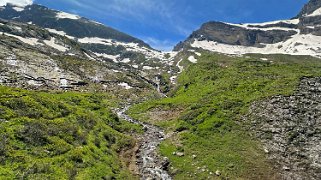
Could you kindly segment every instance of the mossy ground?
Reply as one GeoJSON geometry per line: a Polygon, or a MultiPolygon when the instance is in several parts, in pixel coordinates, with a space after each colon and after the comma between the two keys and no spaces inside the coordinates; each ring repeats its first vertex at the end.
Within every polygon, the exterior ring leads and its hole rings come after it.
{"type": "Polygon", "coordinates": [[[168,110],[173,109],[184,109],[180,116],[172,120],[158,121],[157,125],[164,127],[168,133],[175,132],[173,136],[160,145],[161,154],[170,158],[174,179],[214,179],[218,178],[245,179],[270,179],[277,178],[277,171],[272,168],[271,162],[267,161],[266,155],[258,140],[251,136],[246,127],[246,121],[242,118],[248,111],[250,104],[255,101],[277,95],[288,95],[293,93],[301,77],[306,76],[321,76],[321,61],[315,58],[304,56],[272,55],[251,55],[240,57],[233,57],[212,53],[202,52],[197,64],[190,64],[180,76],[177,89],[171,92],[171,97],[159,100],[152,100],[132,107],[129,114],[135,118],[153,123],[148,116],[150,112],[156,109],[168,110]],[[173,155],[173,152],[184,152],[184,157],[173,155]],[[217,170],[221,172],[222,176],[213,175],[217,170]]]}
{"type": "Polygon", "coordinates": [[[110,178],[123,179],[133,179],[126,167],[122,167],[118,153],[122,149],[130,148],[135,145],[135,141],[132,137],[125,135],[125,132],[141,132],[141,128],[118,119],[110,110],[115,104],[112,96],[97,93],[93,94],[87,93],[65,92],[43,92],[29,91],[5,87],[0,87],[0,179],[112,179],[110,178]]]}

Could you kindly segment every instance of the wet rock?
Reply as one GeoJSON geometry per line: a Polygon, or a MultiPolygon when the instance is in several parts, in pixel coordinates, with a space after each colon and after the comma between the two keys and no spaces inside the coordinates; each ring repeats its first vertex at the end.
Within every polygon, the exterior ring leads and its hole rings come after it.
{"type": "Polygon", "coordinates": [[[164,139],[163,133],[164,134],[163,130],[158,127],[141,122],[133,119],[125,114],[129,107],[125,107],[117,112],[118,117],[134,124],[142,125],[144,127],[145,131],[144,135],[143,135],[137,139],[140,139],[139,144],[139,148],[137,151],[137,164],[139,168],[139,172],[141,176],[141,179],[160,180],[172,180],[167,171],[170,165],[168,158],[161,158],[157,153],[157,147],[164,139]]]}
{"type": "Polygon", "coordinates": [[[168,158],[164,158],[164,160],[161,165],[162,169],[166,171],[168,171],[170,164],[170,162],[168,158]]]}

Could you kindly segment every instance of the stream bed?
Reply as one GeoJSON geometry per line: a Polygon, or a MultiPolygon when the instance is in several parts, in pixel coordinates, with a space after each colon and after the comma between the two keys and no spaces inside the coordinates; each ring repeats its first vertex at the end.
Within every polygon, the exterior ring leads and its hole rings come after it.
{"type": "Polygon", "coordinates": [[[129,108],[131,106],[125,106],[125,107],[116,111],[119,118],[123,119],[131,123],[135,124],[142,125],[144,129],[144,134],[139,137],[139,148],[137,156],[137,163],[139,170],[140,175],[142,180],[171,180],[170,176],[166,170],[169,166],[169,162],[167,158],[162,157],[157,154],[157,148],[162,141],[165,140],[165,135],[164,131],[160,128],[156,126],[135,120],[129,116],[125,113],[129,108]]]}

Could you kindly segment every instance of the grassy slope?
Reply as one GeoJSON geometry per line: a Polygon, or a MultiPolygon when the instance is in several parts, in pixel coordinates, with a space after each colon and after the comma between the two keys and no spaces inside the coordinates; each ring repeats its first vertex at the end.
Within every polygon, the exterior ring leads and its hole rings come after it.
{"type": "Polygon", "coordinates": [[[216,179],[215,175],[209,174],[218,170],[222,173],[221,177],[253,179],[271,179],[276,172],[272,170],[271,165],[267,160],[260,144],[257,140],[250,136],[246,129],[246,124],[241,118],[248,110],[249,105],[254,101],[280,94],[292,94],[301,76],[321,76],[321,60],[304,56],[270,55],[263,56],[269,61],[261,60],[262,55],[253,55],[238,58],[215,54],[203,53],[197,64],[189,66],[179,78],[179,86],[172,96],[166,99],[149,101],[135,106],[130,110],[131,115],[138,119],[149,121],[149,113],[158,109],[164,110],[183,109],[181,115],[173,120],[157,122],[157,124],[166,128],[168,132],[180,132],[162,143],[160,150],[163,155],[169,157],[173,167],[171,172],[175,174],[175,179],[216,179]],[[185,157],[176,157],[172,152],[184,151],[185,157]],[[194,160],[191,155],[198,155],[194,160]]]}
{"type": "Polygon", "coordinates": [[[140,131],[138,127],[132,125],[126,122],[121,121],[110,111],[110,107],[114,105],[112,101],[112,97],[102,94],[84,94],[71,92],[65,93],[57,93],[35,92],[4,87],[0,87],[0,179],[100,179],[102,178],[109,179],[114,177],[118,179],[133,178],[125,167],[123,168],[119,159],[118,154],[120,149],[133,146],[134,140],[130,137],[123,134],[123,132],[140,131]]]}

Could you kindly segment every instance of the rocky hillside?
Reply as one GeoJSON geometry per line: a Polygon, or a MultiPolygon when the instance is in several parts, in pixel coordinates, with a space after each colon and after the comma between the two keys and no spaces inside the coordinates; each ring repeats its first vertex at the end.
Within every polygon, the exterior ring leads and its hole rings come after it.
{"type": "Polygon", "coordinates": [[[0,53],[1,63],[1,83],[6,85],[33,88],[82,88],[91,84],[99,84],[100,89],[112,90],[119,89],[139,89],[160,87],[161,83],[165,88],[170,82],[169,77],[177,72],[178,68],[173,65],[172,59],[176,53],[165,53],[154,50],[142,41],[93,21],[74,15],[49,9],[39,5],[33,5],[22,7],[9,4],[0,8],[0,24],[1,42],[0,46],[2,50],[0,53]]]}
{"type": "Polygon", "coordinates": [[[175,50],[180,50],[184,48],[200,48],[212,51],[228,54],[243,54],[250,53],[273,54],[311,55],[318,57],[321,57],[321,51],[320,47],[321,37],[321,30],[319,25],[321,20],[321,0],[311,0],[295,18],[288,20],[283,20],[263,23],[249,24],[235,24],[220,22],[210,22],[203,24],[200,29],[192,33],[187,40],[178,44],[175,48],[175,50]]]}
{"type": "Polygon", "coordinates": [[[319,130],[320,108],[320,78],[301,78],[305,77],[321,77],[321,61],[317,58],[306,56],[280,55],[264,55],[254,54],[238,57],[199,50],[202,56],[197,57],[198,61],[194,64],[190,63],[179,76],[177,89],[167,98],[149,101],[133,106],[130,110],[130,115],[137,119],[158,125],[165,128],[165,132],[169,132],[167,140],[161,144],[160,150],[163,155],[169,158],[170,164],[169,171],[174,179],[248,179],[277,180],[289,177],[293,179],[301,179],[295,177],[312,177],[306,179],[319,179],[320,172],[319,159],[319,148],[320,134],[319,130]]]}
{"type": "Polygon", "coordinates": [[[254,131],[258,138],[262,139],[265,151],[269,156],[270,159],[277,163],[277,168],[281,169],[284,179],[303,179],[316,180],[321,178],[320,170],[321,164],[321,159],[320,155],[321,147],[321,131],[320,127],[321,123],[321,114],[320,110],[321,100],[321,78],[306,78],[301,78],[301,81],[296,93],[290,96],[277,96],[264,101],[255,103],[251,106],[250,119],[252,119],[251,124],[251,130],[254,131]]]}

